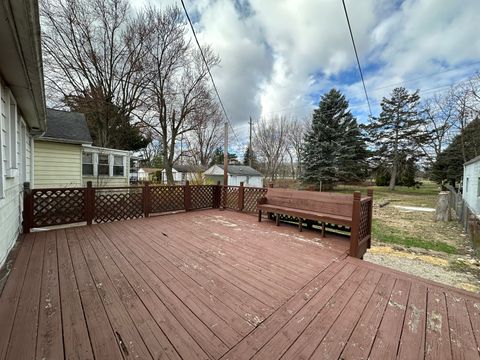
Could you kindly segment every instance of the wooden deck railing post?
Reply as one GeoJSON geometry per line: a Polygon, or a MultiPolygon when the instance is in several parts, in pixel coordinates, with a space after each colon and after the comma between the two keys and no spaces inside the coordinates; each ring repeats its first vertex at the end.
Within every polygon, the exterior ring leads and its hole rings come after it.
{"type": "Polygon", "coordinates": [[[244,182],[240,182],[238,198],[238,209],[239,211],[243,211],[244,205],[244,182]]]}
{"type": "Polygon", "coordinates": [[[92,181],[88,181],[87,184],[84,195],[85,212],[85,216],[87,224],[88,225],[92,225],[93,220],[95,211],[95,191],[92,185],[92,181]]]}
{"type": "Polygon", "coordinates": [[[368,189],[367,192],[367,196],[371,197],[371,201],[369,205],[369,209],[368,216],[369,216],[368,223],[368,233],[370,236],[368,242],[368,248],[371,248],[371,238],[372,228],[373,208],[373,189],[368,189]]]}
{"type": "Polygon", "coordinates": [[[220,207],[221,197],[221,183],[219,180],[215,186],[214,185],[213,200],[213,206],[214,208],[218,208],[220,207]]]}
{"type": "Polygon", "coordinates": [[[24,190],[23,199],[23,233],[29,233],[31,228],[33,227],[33,195],[30,186],[30,182],[25,182],[23,185],[24,190]]]}
{"type": "Polygon", "coordinates": [[[189,211],[191,207],[191,189],[188,179],[185,183],[184,188],[184,205],[185,211],[189,211]]]}
{"type": "Polygon", "coordinates": [[[144,216],[145,218],[149,217],[149,215],[151,207],[151,197],[149,183],[150,182],[146,181],[142,190],[143,203],[144,209],[144,216]]]}
{"type": "Polygon", "coordinates": [[[359,191],[355,191],[353,197],[352,225],[351,226],[350,246],[350,250],[349,255],[353,257],[358,257],[358,253],[359,233],[360,222],[361,202],[360,204],[361,198],[361,194],[359,191]]]}

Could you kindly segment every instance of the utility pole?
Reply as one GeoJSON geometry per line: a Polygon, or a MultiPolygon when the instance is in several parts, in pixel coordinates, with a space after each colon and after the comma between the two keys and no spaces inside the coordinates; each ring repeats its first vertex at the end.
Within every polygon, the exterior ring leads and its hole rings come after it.
{"type": "Polygon", "coordinates": [[[225,122],[224,129],[224,186],[227,186],[228,184],[228,124],[229,123],[225,122]]]}
{"type": "Polygon", "coordinates": [[[249,161],[249,166],[252,167],[252,154],[252,125],[253,125],[251,116],[250,115],[249,126],[249,161]]]}

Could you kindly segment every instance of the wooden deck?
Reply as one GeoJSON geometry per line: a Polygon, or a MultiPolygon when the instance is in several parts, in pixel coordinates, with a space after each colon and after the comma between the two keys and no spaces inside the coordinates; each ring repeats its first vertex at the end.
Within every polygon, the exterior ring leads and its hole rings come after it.
{"type": "Polygon", "coordinates": [[[478,359],[480,340],[480,297],[346,256],[349,241],[331,237],[322,239],[317,231],[298,232],[294,226],[275,226],[273,222],[258,223],[253,216],[229,211],[207,210],[135,220],[33,233],[24,236],[12,270],[0,298],[0,359],[123,359],[368,359],[478,359]]]}

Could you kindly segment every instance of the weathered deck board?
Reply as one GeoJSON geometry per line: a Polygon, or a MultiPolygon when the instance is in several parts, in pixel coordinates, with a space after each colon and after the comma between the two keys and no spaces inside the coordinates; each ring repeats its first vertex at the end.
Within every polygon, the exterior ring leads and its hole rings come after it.
{"type": "Polygon", "coordinates": [[[478,347],[480,340],[480,296],[468,293],[346,256],[349,241],[333,236],[322,239],[319,232],[306,230],[300,234],[294,226],[284,225],[277,227],[271,222],[257,223],[255,217],[230,211],[206,210],[113,223],[35,233],[24,236],[12,270],[0,298],[0,359],[43,358],[115,359],[119,358],[166,359],[367,359],[480,358],[478,347]]]}

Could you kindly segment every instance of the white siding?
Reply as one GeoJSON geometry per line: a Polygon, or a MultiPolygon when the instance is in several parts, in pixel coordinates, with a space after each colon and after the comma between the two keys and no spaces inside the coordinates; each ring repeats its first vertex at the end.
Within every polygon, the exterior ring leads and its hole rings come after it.
{"type": "Polygon", "coordinates": [[[11,104],[15,104],[15,99],[11,98],[11,93],[0,77],[0,127],[1,131],[0,146],[1,150],[0,161],[0,267],[4,263],[9,251],[14,244],[21,230],[21,218],[23,202],[22,199],[22,186],[23,180],[29,180],[31,176],[29,159],[31,138],[28,133],[28,130],[15,105],[12,109],[11,104]],[[9,122],[12,116],[12,111],[16,121],[13,127],[9,122]],[[14,134],[8,131],[13,128],[14,134]],[[23,133],[21,129],[26,129],[23,133]]]}
{"type": "Polygon", "coordinates": [[[480,183],[480,159],[475,162],[469,164],[464,167],[463,190],[463,197],[467,203],[473,211],[480,215],[480,189],[479,191],[480,183]]]}

